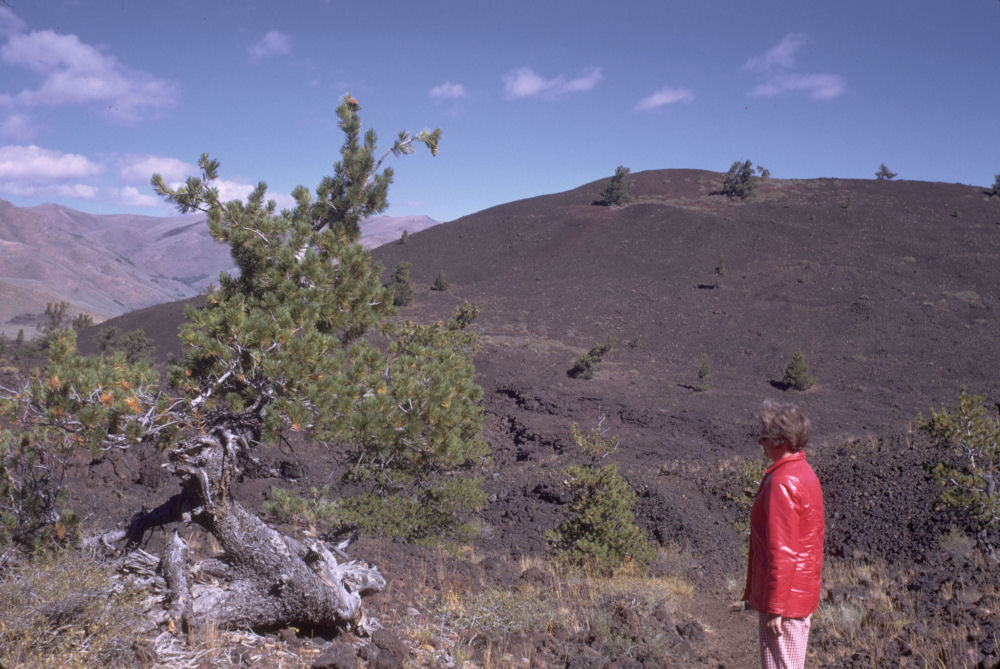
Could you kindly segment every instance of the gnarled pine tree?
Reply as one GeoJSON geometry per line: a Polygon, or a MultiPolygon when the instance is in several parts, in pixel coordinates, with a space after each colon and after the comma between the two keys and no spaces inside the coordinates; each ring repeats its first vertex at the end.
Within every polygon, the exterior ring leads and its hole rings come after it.
{"type": "MultiPolygon", "coordinates": [[[[222,627],[364,628],[361,599],[386,585],[376,566],[337,558],[338,549],[310,536],[299,539],[278,532],[233,498],[231,487],[255,458],[258,445],[276,441],[285,430],[301,431],[317,443],[348,450],[383,494],[419,494],[435,487],[453,488],[463,469],[485,455],[471,349],[475,343],[460,319],[428,326],[393,323],[392,295],[379,281],[380,270],[358,243],[360,220],[385,210],[392,173],[383,160],[411,152],[418,143],[436,153],[440,131],[400,134],[390,149],[376,161],[376,134],[369,129],[362,140],[358,101],[346,95],[336,112],[346,139],[332,176],[323,179],[313,195],[301,186],[294,191],[297,207],[278,213],[261,182],[246,201],[221,202],[216,187],[218,163],[204,154],[199,162],[203,174],[174,190],[157,174],[152,178],[156,191],[183,211],[205,211],[213,238],[230,246],[239,274],[222,274],[203,308],[189,310],[180,334],[187,355],[182,363],[171,368],[169,388],[162,388],[146,363],[129,363],[122,354],[88,359],[77,354],[70,331],[55,338],[49,367],[1,398],[8,415],[18,418],[19,433],[1,432],[3,455],[30,457],[86,445],[106,449],[156,440],[167,450],[169,470],[181,480],[181,492],[150,513],[141,514],[113,537],[132,545],[150,528],[180,521],[198,524],[217,539],[222,555],[193,564],[188,546],[175,532],[158,567],[170,589],[168,616],[177,629],[210,621],[222,627]],[[215,577],[208,583],[194,583],[192,570],[215,577]]],[[[51,496],[41,499],[51,509],[51,496]]]]}

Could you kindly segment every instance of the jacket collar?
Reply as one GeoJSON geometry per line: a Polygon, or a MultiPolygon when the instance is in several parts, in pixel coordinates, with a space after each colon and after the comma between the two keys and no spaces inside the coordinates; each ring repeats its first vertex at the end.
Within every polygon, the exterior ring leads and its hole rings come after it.
{"type": "Polygon", "coordinates": [[[764,475],[766,476],[782,465],[792,462],[805,460],[805,451],[803,450],[791,454],[771,464],[766,470],[764,475]]]}

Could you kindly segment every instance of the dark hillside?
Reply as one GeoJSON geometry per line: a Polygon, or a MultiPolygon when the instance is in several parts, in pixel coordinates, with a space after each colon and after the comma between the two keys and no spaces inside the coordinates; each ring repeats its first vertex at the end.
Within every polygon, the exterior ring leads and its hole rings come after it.
{"type": "MultiPolygon", "coordinates": [[[[638,522],[662,543],[686,545],[694,557],[689,570],[725,606],[720,582],[743,569],[730,494],[739,489],[735,464],[756,454],[754,414],[762,399],[769,396],[798,403],[815,423],[811,458],[825,481],[831,556],[875,553],[891,559],[918,560],[956,518],[933,511],[938,490],[922,465],[939,457],[912,430],[918,413],[956,402],[961,385],[996,402],[1000,395],[1000,312],[1000,202],[969,186],[905,181],[817,180],[765,180],[746,202],[719,196],[723,175],[706,171],[664,170],[630,175],[631,205],[611,208],[596,205],[604,180],[569,191],[506,204],[419,232],[373,252],[388,272],[397,262],[411,262],[415,299],[400,315],[415,320],[443,319],[465,299],[482,307],[474,326],[484,343],[477,361],[488,416],[486,436],[495,453],[485,480],[491,502],[483,512],[482,550],[508,559],[544,551],[543,533],[560,522],[567,500],[561,468],[578,457],[569,435],[573,421],[588,431],[605,415],[608,432],[621,436],[621,447],[612,457],[639,493],[638,522]],[[780,380],[794,352],[801,351],[818,383],[806,392],[783,391],[780,380]],[[576,358],[610,336],[618,342],[588,381],[566,375],[576,358]],[[707,354],[711,375],[708,391],[696,392],[701,354],[707,354]],[[429,290],[440,270],[451,284],[446,292],[429,290]]],[[[133,329],[149,319],[163,356],[181,310],[173,306],[128,315],[119,327],[133,329]]],[[[333,462],[298,445],[293,457],[315,464],[299,482],[303,486],[327,483],[333,462]]],[[[246,482],[246,495],[261,498],[273,480],[246,482]]],[[[124,499],[135,501],[149,490],[133,486],[124,499]]]]}

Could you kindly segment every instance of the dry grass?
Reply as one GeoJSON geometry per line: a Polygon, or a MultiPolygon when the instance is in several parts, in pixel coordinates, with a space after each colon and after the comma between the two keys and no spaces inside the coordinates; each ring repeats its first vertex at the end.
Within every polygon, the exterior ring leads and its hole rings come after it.
{"type": "MultiPolygon", "coordinates": [[[[635,623],[654,619],[654,612],[667,621],[692,595],[692,586],[681,577],[645,575],[628,566],[609,577],[564,568],[558,563],[530,557],[521,561],[521,570],[533,575],[508,588],[490,587],[474,594],[459,588],[447,588],[425,598],[420,607],[426,613],[411,620],[400,632],[409,638],[415,651],[415,666],[434,667],[449,665],[468,669],[481,667],[488,669],[531,666],[537,650],[533,640],[545,638],[566,640],[593,637],[600,639],[606,658],[641,653],[647,656],[666,653],[667,643],[662,630],[653,625],[635,623]]],[[[658,559],[661,566],[682,562],[683,557],[664,549],[658,559]]]]}
{"type": "Polygon", "coordinates": [[[994,623],[1000,619],[1000,582],[996,577],[996,566],[987,565],[973,542],[956,531],[941,538],[937,553],[944,560],[932,568],[927,565],[904,566],[889,564],[882,560],[829,559],[824,570],[824,590],[827,594],[813,618],[813,634],[810,644],[810,654],[819,666],[879,666],[952,668],[990,666],[1000,660],[1000,629],[994,623]]]}
{"type": "Polygon", "coordinates": [[[118,565],[79,551],[67,549],[30,558],[18,557],[7,563],[0,577],[0,667],[89,669],[93,667],[139,667],[153,669],[260,667],[299,669],[311,666],[321,650],[308,640],[301,640],[292,645],[248,631],[224,631],[210,625],[184,635],[158,629],[151,621],[149,610],[153,602],[148,591],[138,592],[131,589],[118,576],[118,565]]]}
{"type": "Polygon", "coordinates": [[[141,666],[141,647],[148,630],[143,628],[140,596],[117,583],[112,566],[86,555],[70,551],[64,551],[14,562],[4,574],[0,584],[0,662],[5,666],[87,668],[97,666],[141,666]]]}

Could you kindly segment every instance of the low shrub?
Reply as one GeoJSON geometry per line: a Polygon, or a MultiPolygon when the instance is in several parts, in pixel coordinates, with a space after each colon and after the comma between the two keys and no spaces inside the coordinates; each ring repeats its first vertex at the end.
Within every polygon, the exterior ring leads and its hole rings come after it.
{"type": "Polygon", "coordinates": [[[616,341],[614,338],[609,338],[603,342],[596,344],[585,354],[576,359],[573,365],[567,372],[570,377],[575,378],[589,379],[593,377],[593,373],[605,355],[611,352],[614,348],[616,341]]]}
{"type": "Polygon", "coordinates": [[[1000,418],[995,411],[987,410],[984,396],[969,395],[963,388],[957,406],[951,409],[931,410],[930,419],[919,418],[918,425],[934,442],[939,448],[946,449],[951,457],[945,458],[934,467],[933,476],[944,488],[942,499],[949,506],[963,510],[971,515],[981,532],[981,540],[986,540],[990,529],[1000,527],[1000,418]]]}
{"type": "Polygon", "coordinates": [[[595,462],[590,464],[569,466],[564,470],[565,484],[574,494],[569,509],[570,517],[545,535],[556,554],[567,563],[610,573],[626,564],[647,565],[655,553],[649,538],[634,522],[634,507],[638,496],[613,464],[600,466],[595,463],[617,448],[617,438],[606,439],[599,426],[586,435],[580,432],[578,425],[574,424],[571,429],[574,443],[595,462]]]}
{"type": "Polygon", "coordinates": [[[781,381],[782,385],[787,389],[799,391],[803,391],[807,390],[813,386],[815,382],[814,376],[810,375],[804,356],[800,351],[796,351],[793,355],[785,371],[781,381]]]}

